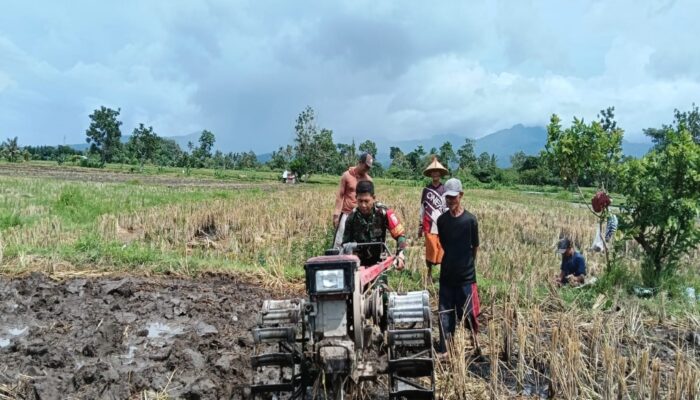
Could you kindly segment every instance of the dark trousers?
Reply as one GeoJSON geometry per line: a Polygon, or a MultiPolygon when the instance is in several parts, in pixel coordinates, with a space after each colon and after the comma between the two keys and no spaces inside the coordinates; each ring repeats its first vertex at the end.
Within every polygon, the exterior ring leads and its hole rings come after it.
{"type": "Polygon", "coordinates": [[[447,351],[446,343],[453,335],[458,324],[464,321],[465,327],[475,332],[478,328],[478,323],[476,318],[480,312],[480,306],[477,287],[476,283],[471,283],[461,286],[452,287],[440,284],[439,295],[440,347],[439,351],[443,352],[447,351]]]}

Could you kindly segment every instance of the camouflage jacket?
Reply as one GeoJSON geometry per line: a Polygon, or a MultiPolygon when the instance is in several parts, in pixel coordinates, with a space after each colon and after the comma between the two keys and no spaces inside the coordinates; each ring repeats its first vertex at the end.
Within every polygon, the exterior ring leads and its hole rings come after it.
{"type": "MultiPolygon", "coordinates": [[[[406,244],[405,233],[403,226],[394,212],[381,203],[375,203],[371,213],[367,216],[362,215],[360,211],[356,208],[347,216],[343,238],[343,243],[355,242],[359,243],[380,242],[385,242],[387,230],[395,240],[396,239],[400,249],[404,248],[406,244]]],[[[365,248],[358,252],[362,265],[371,265],[379,261],[381,254],[381,248],[365,248]]]]}

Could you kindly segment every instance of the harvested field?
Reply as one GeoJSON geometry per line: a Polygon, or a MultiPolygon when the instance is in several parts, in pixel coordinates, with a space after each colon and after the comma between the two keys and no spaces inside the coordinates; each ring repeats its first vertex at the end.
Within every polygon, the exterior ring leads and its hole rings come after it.
{"type": "MultiPolygon", "coordinates": [[[[249,353],[250,329],[263,298],[284,298],[282,291],[303,292],[303,261],[324,251],[333,231],[330,221],[335,186],[301,184],[291,188],[281,185],[220,188],[217,181],[170,185],[148,180],[150,176],[89,170],[89,175],[114,174],[138,179],[112,183],[85,177],[84,183],[57,175],[45,180],[43,171],[22,170],[22,177],[0,176],[0,380],[0,398],[36,398],[37,392],[51,399],[57,393],[83,398],[243,398],[242,388],[250,382],[249,353]],[[244,275],[257,279],[245,282],[227,277],[244,275]]],[[[442,399],[489,398],[695,399],[700,387],[700,304],[684,297],[685,286],[700,290],[697,272],[698,249],[690,253],[679,272],[680,284],[665,287],[654,297],[641,299],[631,294],[631,287],[639,282],[639,248],[632,242],[621,242],[619,275],[583,288],[555,288],[551,283],[561,261],[552,250],[560,232],[568,231],[586,257],[591,272],[603,278],[604,256],[588,250],[595,221],[586,209],[571,206],[566,197],[522,193],[516,189],[466,189],[465,206],[478,217],[482,244],[476,266],[483,310],[479,340],[483,347],[483,358],[471,357],[471,343],[461,335],[450,362],[436,369],[439,393],[442,399]]],[[[415,234],[419,188],[388,185],[378,180],[377,199],[393,207],[408,227],[407,271],[388,273],[390,287],[397,291],[424,288],[423,246],[415,234]]],[[[429,287],[436,310],[437,287],[429,287]]]]}

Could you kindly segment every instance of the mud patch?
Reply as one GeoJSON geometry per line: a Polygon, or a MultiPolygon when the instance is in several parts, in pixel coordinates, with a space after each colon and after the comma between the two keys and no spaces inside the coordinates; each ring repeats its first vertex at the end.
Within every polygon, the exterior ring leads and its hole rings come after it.
{"type": "Polygon", "coordinates": [[[109,399],[143,398],[144,394],[165,392],[172,398],[210,398],[243,399],[244,388],[250,381],[249,357],[251,350],[249,329],[254,325],[256,313],[262,298],[270,295],[227,276],[210,276],[194,280],[134,278],[116,279],[112,278],[78,279],[55,282],[40,273],[22,278],[0,278],[0,380],[0,384],[14,385],[23,380],[22,398],[31,399],[74,398],[109,399]]]}

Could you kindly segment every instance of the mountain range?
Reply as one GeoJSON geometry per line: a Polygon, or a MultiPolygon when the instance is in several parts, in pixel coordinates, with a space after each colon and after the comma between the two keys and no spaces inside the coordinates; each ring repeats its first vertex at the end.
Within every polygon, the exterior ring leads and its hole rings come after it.
{"type": "MultiPolygon", "coordinates": [[[[527,127],[521,124],[517,124],[510,128],[497,131],[476,139],[474,149],[477,156],[484,152],[495,154],[499,167],[510,167],[510,156],[521,150],[528,155],[537,155],[544,148],[547,141],[547,130],[541,126],[527,127]]],[[[389,147],[400,147],[405,153],[411,151],[421,144],[427,153],[434,146],[437,150],[444,142],[450,142],[455,152],[463,145],[466,139],[464,136],[453,134],[435,135],[428,139],[401,141],[388,141],[377,143],[379,149],[377,159],[385,165],[389,163],[389,147]]],[[[624,154],[637,158],[641,157],[648,152],[652,145],[651,143],[642,143],[630,142],[623,139],[622,148],[624,154]]]]}

